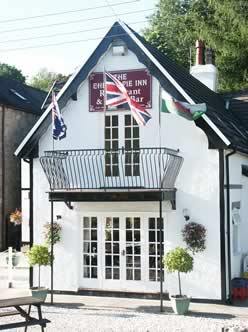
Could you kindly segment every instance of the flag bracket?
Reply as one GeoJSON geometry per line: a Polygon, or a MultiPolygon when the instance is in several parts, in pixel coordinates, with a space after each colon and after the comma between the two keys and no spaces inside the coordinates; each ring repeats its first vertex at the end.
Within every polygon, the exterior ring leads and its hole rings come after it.
{"type": "Polygon", "coordinates": [[[70,203],[72,202],[66,201],[64,202],[67,207],[71,210],[73,210],[73,205],[70,203]]]}

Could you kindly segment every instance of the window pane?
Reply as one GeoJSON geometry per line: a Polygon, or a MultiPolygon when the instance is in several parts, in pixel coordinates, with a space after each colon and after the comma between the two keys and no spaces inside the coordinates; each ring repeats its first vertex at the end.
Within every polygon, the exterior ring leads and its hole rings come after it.
{"type": "Polygon", "coordinates": [[[97,230],[93,229],[92,231],[91,229],[91,240],[97,240],[97,230]]]}
{"type": "Polygon", "coordinates": [[[84,265],[90,265],[90,256],[88,255],[84,255],[84,265]]]}
{"type": "Polygon", "coordinates": [[[97,228],[97,218],[96,217],[92,217],[91,220],[91,227],[93,228],[97,228]]]}
{"type": "Polygon", "coordinates": [[[88,267],[84,267],[84,278],[90,278],[90,268],[88,267]]]}
{"type": "Polygon", "coordinates": [[[91,253],[97,253],[97,242],[92,242],[91,245],[91,253]]]}
{"type": "Polygon", "coordinates": [[[92,267],[91,270],[91,278],[97,278],[97,268],[96,267],[92,267]]]}
{"type": "Polygon", "coordinates": [[[140,256],[141,252],[141,248],[140,245],[135,244],[134,247],[134,254],[137,254],[135,255],[139,254],[140,256]]]}
{"type": "Polygon", "coordinates": [[[140,157],[139,153],[133,153],[133,163],[135,164],[139,164],[139,155],[140,157]]]}
{"type": "Polygon", "coordinates": [[[132,228],[132,219],[128,217],[127,219],[126,217],[126,228],[128,229],[132,228]]]}
{"type": "Polygon", "coordinates": [[[149,244],[149,255],[155,255],[156,253],[156,249],[155,244],[149,244]]]}
{"type": "Polygon", "coordinates": [[[112,240],[112,236],[111,232],[112,234],[111,230],[106,229],[105,232],[105,241],[111,241],[112,240]]]}
{"type": "Polygon", "coordinates": [[[118,125],[118,117],[119,116],[115,115],[113,116],[112,117],[112,127],[117,127],[118,125]]]}
{"type": "Polygon", "coordinates": [[[133,267],[133,256],[126,256],[126,266],[129,267],[133,267]]]}
{"type": "Polygon", "coordinates": [[[135,139],[134,141],[133,139],[133,149],[139,149],[139,140],[135,139]]]}
{"type": "Polygon", "coordinates": [[[140,169],[139,165],[134,165],[133,168],[133,176],[139,176],[140,174],[140,169]]]}
{"type": "Polygon", "coordinates": [[[155,257],[149,257],[149,268],[155,268],[156,266],[155,261],[155,257]]]}
{"type": "Polygon", "coordinates": [[[119,243],[113,243],[113,253],[120,253],[119,247],[119,243]]]}
{"type": "Polygon", "coordinates": [[[141,267],[141,260],[140,256],[135,256],[134,259],[134,267],[141,267]]]}
{"type": "Polygon", "coordinates": [[[131,127],[127,127],[126,129],[125,127],[125,138],[131,138],[131,127]]]}
{"type": "Polygon", "coordinates": [[[119,176],[119,167],[114,165],[113,168],[113,176],[119,176]]]}
{"type": "Polygon", "coordinates": [[[149,280],[152,281],[156,281],[156,271],[154,270],[149,270],[149,280]]]}
{"type": "Polygon", "coordinates": [[[118,153],[113,153],[112,156],[112,163],[114,164],[118,164],[118,153]]]}
{"type": "Polygon", "coordinates": [[[111,253],[111,243],[105,243],[105,253],[111,253]]]}
{"type": "Polygon", "coordinates": [[[126,269],[126,279],[129,280],[133,280],[133,273],[132,269],[126,269]]]}
{"type": "Polygon", "coordinates": [[[84,233],[84,240],[90,240],[90,235],[89,230],[84,230],[83,235],[84,233]]]}
{"type": "Polygon", "coordinates": [[[119,231],[118,230],[114,230],[113,233],[113,241],[119,241],[119,231]]]}
{"type": "Polygon", "coordinates": [[[112,140],[112,149],[114,150],[118,150],[118,140],[114,140],[113,142],[112,140]]]}
{"type": "Polygon", "coordinates": [[[92,257],[91,255],[91,265],[96,266],[97,266],[97,255],[93,255],[92,257]]]}
{"type": "Polygon", "coordinates": [[[149,242],[155,242],[155,231],[149,231],[149,242]]]}
{"type": "Polygon", "coordinates": [[[112,266],[112,256],[110,255],[105,255],[105,266],[112,266]]]}
{"type": "Polygon", "coordinates": [[[112,131],[112,137],[113,139],[117,139],[118,137],[118,128],[113,128],[112,131]]]}
{"type": "Polygon", "coordinates": [[[114,268],[113,271],[113,279],[119,279],[120,277],[119,273],[119,269],[118,268],[114,268]]]}
{"type": "Polygon", "coordinates": [[[110,128],[106,128],[105,131],[105,139],[110,139],[111,138],[110,135],[110,128]]]}
{"type": "Polygon", "coordinates": [[[131,115],[125,115],[125,126],[130,126],[131,124],[131,115]]]}
{"type": "Polygon", "coordinates": [[[134,272],[134,280],[141,280],[141,273],[140,269],[135,269],[134,272]]]}
{"type": "Polygon", "coordinates": [[[110,116],[105,116],[105,127],[109,127],[110,125],[110,116]]]}
{"type": "Polygon", "coordinates": [[[126,231],[126,242],[132,242],[132,231],[126,231]]]}
{"type": "Polygon", "coordinates": [[[113,218],[113,228],[119,228],[119,218],[113,218]]]}
{"type": "Polygon", "coordinates": [[[111,146],[110,141],[105,141],[105,149],[109,151],[111,148],[111,146]]]}
{"type": "Polygon", "coordinates": [[[83,227],[85,228],[89,228],[89,217],[84,217],[83,220],[83,227]]]}
{"type": "Polygon", "coordinates": [[[131,169],[131,165],[126,165],[125,168],[125,175],[128,176],[132,176],[131,169]]]}
{"type": "Polygon", "coordinates": [[[134,218],[134,228],[136,229],[140,229],[140,218],[134,218]]]}
{"type": "Polygon", "coordinates": [[[155,218],[149,218],[149,229],[155,229],[155,218]]]}
{"type": "Polygon", "coordinates": [[[131,150],[132,146],[131,145],[131,141],[129,140],[125,140],[125,149],[127,150],[131,150]]]}
{"type": "Polygon", "coordinates": [[[133,138],[139,138],[139,127],[134,127],[133,130],[133,138]]]}
{"type": "Polygon", "coordinates": [[[105,271],[105,279],[112,279],[112,269],[110,268],[106,268],[105,271]]]}
{"type": "Polygon", "coordinates": [[[113,266],[119,266],[119,255],[115,255],[114,257],[113,255],[113,266]]]}
{"type": "Polygon", "coordinates": [[[140,242],[140,231],[139,230],[135,230],[134,233],[134,241],[136,242],[140,242]]]}
{"type": "Polygon", "coordinates": [[[133,249],[131,244],[127,244],[126,247],[126,254],[132,254],[133,253],[133,249]]]}
{"type": "Polygon", "coordinates": [[[83,250],[85,253],[89,253],[90,251],[90,242],[84,242],[83,249],[83,250]]]}

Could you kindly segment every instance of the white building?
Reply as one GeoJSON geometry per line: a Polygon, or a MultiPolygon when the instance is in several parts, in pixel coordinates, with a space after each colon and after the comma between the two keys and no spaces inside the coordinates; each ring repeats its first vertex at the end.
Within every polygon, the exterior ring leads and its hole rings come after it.
{"type": "MultiPolygon", "coordinates": [[[[159,242],[159,216],[162,211],[163,225],[163,252],[178,246],[184,246],[181,234],[185,221],[182,210],[188,209],[191,219],[204,225],[207,230],[207,247],[205,251],[196,255],[193,272],[182,277],[183,293],[199,299],[225,300],[230,296],[230,279],[240,275],[242,258],[248,250],[246,236],[248,229],[248,177],[242,174],[242,167],[248,166],[248,133],[232,112],[227,110],[221,96],[208,88],[157,50],[124,23],[119,22],[114,24],[88,60],[68,81],[57,96],[67,129],[67,137],[59,142],[52,140],[51,104],[17,149],[16,156],[30,160],[30,218],[25,221],[30,223],[30,237],[22,240],[38,243],[44,242],[43,225],[51,220],[51,205],[55,221],[57,215],[62,227],[62,241],[55,246],[54,279],[54,289],[62,291],[97,290],[148,293],[158,293],[160,289],[159,276],[160,249],[159,242]],[[117,75],[137,101],[145,104],[152,116],[146,127],[139,127],[134,122],[129,110],[103,111],[102,86],[102,74],[104,69],[117,75]],[[159,114],[160,89],[164,89],[178,100],[194,103],[206,102],[207,114],[194,122],[169,114],[159,114]],[[233,210],[242,217],[232,219],[233,210]]],[[[177,293],[177,275],[165,275],[163,286],[164,292],[177,293]]],[[[50,285],[50,274],[47,268],[47,273],[43,273],[43,284],[50,285]]]]}

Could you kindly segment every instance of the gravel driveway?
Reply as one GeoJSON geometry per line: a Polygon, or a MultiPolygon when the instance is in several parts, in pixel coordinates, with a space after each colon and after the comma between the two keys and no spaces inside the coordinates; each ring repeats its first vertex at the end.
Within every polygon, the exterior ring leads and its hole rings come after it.
{"type": "MultiPolygon", "coordinates": [[[[172,313],[169,302],[165,301],[165,313],[159,313],[158,301],[150,300],[133,299],[111,298],[57,295],[55,298],[56,305],[52,306],[48,304],[43,306],[43,316],[51,321],[46,330],[47,332],[54,331],[58,332],[63,331],[74,332],[78,331],[97,332],[97,331],[108,332],[118,331],[149,332],[163,331],[168,332],[180,331],[184,332],[191,331],[189,332],[236,331],[244,331],[246,327],[248,332],[248,308],[243,308],[219,305],[201,304],[191,304],[190,311],[187,316],[177,316],[172,313]]],[[[1,318],[1,323],[12,320],[17,320],[18,316],[14,316],[6,318],[1,318]]],[[[40,327],[32,327],[27,331],[40,331],[40,327]]],[[[23,329],[19,329],[16,331],[23,331],[23,329]]]]}

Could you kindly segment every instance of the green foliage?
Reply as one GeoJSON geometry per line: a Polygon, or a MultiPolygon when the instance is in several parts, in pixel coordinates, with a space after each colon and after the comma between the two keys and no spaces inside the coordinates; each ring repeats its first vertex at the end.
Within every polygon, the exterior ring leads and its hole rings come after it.
{"type": "Polygon", "coordinates": [[[47,246],[41,245],[34,245],[27,253],[28,261],[29,259],[29,264],[32,266],[36,265],[43,266],[41,265],[45,266],[50,265],[51,261],[51,255],[49,251],[47,246]]]}
{"type": "MultiPolygon", "coordinates": [[[[61,233],[62,227],[61,225],[55,222],[54,224],[53,222],[53,244],[54,244],[60,241],[61,237],[61,233]]],[[[51,223],[46,223],[44,226],[45,231],[44,229],[45,240],[46,244],[51,245],[52,239],[52,230],[51,223]]]]}
{"type": "Polygon", "coordinates": [[[187,273],[192,271],[193,269],[193,257],[188,253],[186,249],[180,247],[176,247],[176,248],[170,251],[165,255],[163,259],[163,263],[166,269],[169,273],[176,272],[180,272],[187,273]]]}
{"type": "Polygon", "coordinates": [[[5,63],[0,63],[0,76],[11,79],[17,80],[23,83],[25,83],[26,78],[25,77],[22,73],[22,71],[18,69],[14,66],[9,65],[5,63]]]}
{"type": "Polygon", "coordinates": [[[214,0],[160,0],[155,14],[151,16],[150,27],[144,31],[145,36],[148,40],[171,58],[189,70],[189,53],[190,47],[193,47],[196,39],[200,39],[204,40],[207,46],[213,48],[216,54],[216,64],[219,71],[219,76],[220,90],[235,90],[248,87],[248,71],[247,67],[248,51],[248,2],[241,0],[230,0],[226,1],[214,0]]]}
{"type": "Polygon", "coordinates": [[[67,80],[68,76],[66,76],[62,74],[53,72],[49,72],[46,68],[42,68],[39,72],[30,79],[30,85],[41,90],[48,91],[49,91],[53,84],[56,80],[59,81],[67,80]]]}
{"type": "Polygon", "coordinates": [[[205,245],[206,239],[206,228],[202,225],[198,223],[194,222],[188,222],[190,223],[186,223],[182,231],[183,240],[184,240],[187,245],[188,249],[192,251],[193,254],[204,251],[206,248],[206,243],[205,245]]]}

